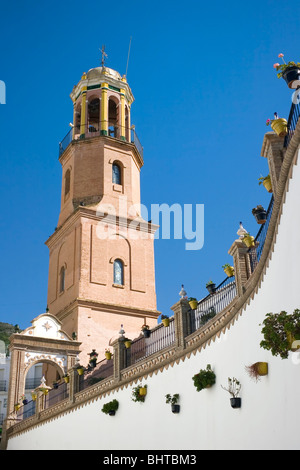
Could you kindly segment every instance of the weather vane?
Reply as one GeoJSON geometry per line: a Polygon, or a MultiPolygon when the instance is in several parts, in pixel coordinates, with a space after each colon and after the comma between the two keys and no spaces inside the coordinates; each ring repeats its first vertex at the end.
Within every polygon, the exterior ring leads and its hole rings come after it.
{"type": "Polygon", "coordinates": [[[103,44],[102,49],[98,49],[101,51],[102,56],[102,60],[101,62],[103,68],[104,66],[105,58],[107,58],[108,57],[106,53],[105,52],[105,44],[104,46],[103,44]]]}

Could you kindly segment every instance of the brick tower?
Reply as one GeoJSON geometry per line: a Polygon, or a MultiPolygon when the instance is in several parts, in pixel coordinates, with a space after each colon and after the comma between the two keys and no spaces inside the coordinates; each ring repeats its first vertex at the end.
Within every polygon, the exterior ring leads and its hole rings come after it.
{"type": "Polygon", "coordinates": [[[140,204],[140,171],[143,164],[143,152],[130,121],[131,105],[134,99],[126,79],[117,72],[103,65],[85,73],[70,95],[73,102],[74,116],[71,130],[60,144],[59,157],[62,169],[61,207],[57,227],[46,243],[49,249],[48,309],[62,322],[62,329],[71,335],[75,333],[82,346],[81,360],[83,364],[88,360],[87,354],[94,348],[101,356],[110,339],[117,337],[122,323],[128,337],[132,339],[139,335],[141,326],[145,323],[152,327],[156,325],[159,314],[156,307],[154,256],[154,232],[158,227],[142,219],[140,204]]]}

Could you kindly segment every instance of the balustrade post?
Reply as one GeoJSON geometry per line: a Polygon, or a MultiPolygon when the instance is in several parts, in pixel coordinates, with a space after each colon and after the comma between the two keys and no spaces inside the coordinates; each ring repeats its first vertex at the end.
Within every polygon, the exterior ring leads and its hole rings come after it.
{"type": "Polygon", "coordinates": [[[268,162],[270,178],[271,178],[272,188],[275,198],[277,191],[277,185],[279,178],[284,157],[284,153],[285,149],[283,147],[284,142],[284,138],[272,133],[267,133],[264,137],[261,153],[261,157],[267,158],[268,162]]]}
{"type": "Polygon", "coordinates": [[[228,252],[233,257],[235,273],[236,284],[237,294],[239,296],[243,295],[245,289],[245,285],[250,276],[252,271],[251,268],[249,249],[241,240],[235,240],[232,245],[228,252]]]}
{"type": "Polygon", "coordinates": [[[176,347],[179,349],[184,349],[186,345],[185,344],[185,339],[191,332],[191,325],[190,316],[192,311],[191,310],[189,303],[186,299],[180,299],[176,304],[171,307],[171,310],[174,312],[175,340],[176,347]]]}
{"type": "Polygon", "coordinates": [[[77,371],[77,367],[73,366],[72,368],[68,370],[69,380],[68,386],[69,390],[69,402],[74,403],[75,401],[75,395],[79,390],[79,376],[77,371]]]}
{"type": "Polygon", "coordinates": [[[112,345],[114,350],[113,357],[113,372],[114,380],[116,381],[120,381],[121,376],[121,372],[126,366],[127,368],[126,359],[126,349],[125,347],[123,338],[119,338],[113,342],[112,345]]]}

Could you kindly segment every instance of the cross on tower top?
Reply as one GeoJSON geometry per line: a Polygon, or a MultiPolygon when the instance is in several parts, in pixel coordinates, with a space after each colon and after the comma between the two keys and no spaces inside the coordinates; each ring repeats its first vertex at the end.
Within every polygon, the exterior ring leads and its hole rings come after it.
{"type": "Polygon", "coordinates": [[[105,52],[105,44],[104,46],[103,44],[102,49],[98,49],[100,50],[102,55],[102,59],[101,62],[103,68],[105,60],[108,57],[106,53],[105,52]]]}

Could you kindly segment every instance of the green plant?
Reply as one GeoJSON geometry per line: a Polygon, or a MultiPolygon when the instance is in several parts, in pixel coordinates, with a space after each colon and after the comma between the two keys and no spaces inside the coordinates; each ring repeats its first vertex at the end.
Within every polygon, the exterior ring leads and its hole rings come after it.
{"type": "Polygon", "coordinates": [[[214,307],[210,307],[207,313],[204,314],[200,317],[199,326],[203,326],[205,324],[216,315],[216,312],[214,307]]]}
{"type": "Polygon", "coordinates": [[[227,263],[222,266],[223,269],[230,268],[231,268],[231,265],[227,263]]]}
{"type": "Polygon", "coordinates": [[[202,369],[198,372],[200,373],[195,374],[192,378],[194,382],[194,386],[196,387],[197,391],[201,391],[201,390],[209,387],[215,384],[216,379],[216,375],[215,374],[212,370],[210,364],[208,364],[206,368],[207,369],[202,369]]]}
{"type": "Polygon", "coordinates": [[[283,62],[283,64],[275,63],[273,66],[276,70],[278,72],[276,77],[281,78],[286,69],[290,67],[296,67],[300,68],[300,62],[296,63],[293,61],[286,63],[283,58],[284,56],[285,55],[281,53],[277,56],[280,58],[282,58],[283,62]]]}
{"type": "Polygon", "coordinates": [[[171,396],[172,395],[168,394],[164,397],[166,398],[166,402],[167,404],[176,405],[178,403],[179,399],[179,394],[175,394],[171,396]]]}
{"type": "Polygon", "coordinates": [[[188,299],[189,303],[191,301],[197,301],[197,299],[192,297],[189,297],[188,299]]]}
{"type": "Polygon", "coordinates": [[[270,175],[268,175],[264,177],[262,175],[259,179],[258,177],[259,185],[263,184],[266,180],[270,180],[270,175]]]}
{"type": "Polygon", "coordinates": [[[230,378],[228,378],[228,386],[227,388],[222,386],[221,384],[221,386],[224,390],[228,391],[233,398],[237,398],[241,389],[241,384],[237,379],[233,377],[232,379],[230,378]]]}
{"type": "Polygon", "coordinates": [[[102,410],[101,410],[103,413],[108,414],[112,411],[114,411],[114,412],[118,410],[119,404],[118,400],[115,399],[103,405],[102,410]]]}
{"type": "Polygon", "coordinates": [[[252,214],[254,214],[258,212],[264,211],[264,209],[262,205],[258,205],[257,207],[252,209],[252,214]]]}
{"type": "Polygon", "coordinates": [[[287,359],[293,340],[300,339],[300,309],[295,309],[292,315],[284,311],[275,314],[271,313],[266,314],[263,324],[262,333],[264,337],[260,344],[263,349],[270,350],[273,356],[279,356],[283,359],[287,359]]]}
{"type": "Polygon", "coordinates": [[[144,324],[141,329],[142,331],[147,330],[149,330],[149,326],[145,324],[144,324]]]}
{"type": "Polygon", "coordinates": [[[210,286],[211,285],[215,284],[211,279],[210,281],[206,283],[206,287],[210,286]]]}
{"type": "Polygon", "coordinates": [[[133,388],[132,393],[132,401],[137,402],[144,402],[145,400],[145,395],[141,395],[140,393],[140,389],[142,388],[146,388],[147,390],[147,384],[143,385],[145,386],[139,385],[137,387],[133,388]]]}
{"type": "Polygon", "coordinates": [[[162,314],[161,317],[162,321],[164,319],[168,319],[169,317],[165,315],[162,314]]]}

